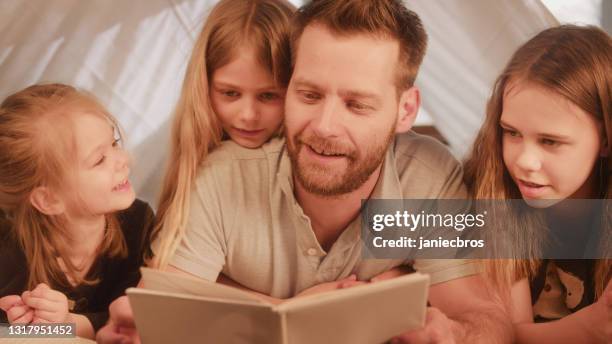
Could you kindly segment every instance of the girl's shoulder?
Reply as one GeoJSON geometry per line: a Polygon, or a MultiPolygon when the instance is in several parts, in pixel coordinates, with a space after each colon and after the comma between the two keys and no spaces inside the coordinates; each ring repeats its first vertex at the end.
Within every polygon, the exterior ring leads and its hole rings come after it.
{"type": "Polygon", "coordinates": [[[137,198],[130,207],[122,211],[118,212],[117,217],[121,227],[130,255],[134,252],[144,253],[145,257],[152,255],[150,247],[154,225],[154,213],[149,204],[137,198]]]}
{"type": "Polygon", "coordinates": [[[19,244],[14,234],[14,231],[11,223],[2,210],[0,210],[0,261],[11,261],[7,258],[18,255],[21,251],[19,244]]]}
{"type": "Polygon", "coordinates": [[[154,213],[152,209],[149,204],[137,198],[130,207],[122,211],[118,212],[118,219],[122,226],[124,233],[128,230],[128,231],[133,230],[136,228],[145,228],[148,223],[153,221],[154,217],[154,213]]]}
{"type": "Polygon", "coordinates": [[[12,231],[11,224],[6,217],[4,213],[0,210],[0,262],[11,262],[0,264],[0,297],[12,294],[20,294],[24,289],[27,282],[28,271],[26,259],[22,251],[18,242],[14,236],[12,231]]]}
{"type": "Polygon", "coordinates": [[[8,219],[2,209],[0,209],[0,239],[3,239],[0,243],[5,241],[3,240],[5,239],[9,236],[10,230],[10,224],[8,219]]]}

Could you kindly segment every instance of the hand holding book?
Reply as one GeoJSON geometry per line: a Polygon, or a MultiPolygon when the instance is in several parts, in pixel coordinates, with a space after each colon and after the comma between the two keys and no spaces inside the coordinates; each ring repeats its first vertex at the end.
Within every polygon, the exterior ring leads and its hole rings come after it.
{"type": "Polygon", "coordinates": [[[161,343],[171,341],[184,343],[245,341],[257,343],[371,343],[382,342],[411,329],[416,329],[424,324],[427,295],[428,276],[416,273],[375,283],[357,282],[353,277],[325,285],[278,305],[269,304],[259,298],[241,290],[191,277],[153,270],[143,269],[143,278],[146,289],[129,289],[128,294],[134,311],[136,323],[143,340],[148,343],[161,343]],[[347,284],[354,284],[349,288],[340,288],[347,284]]]}

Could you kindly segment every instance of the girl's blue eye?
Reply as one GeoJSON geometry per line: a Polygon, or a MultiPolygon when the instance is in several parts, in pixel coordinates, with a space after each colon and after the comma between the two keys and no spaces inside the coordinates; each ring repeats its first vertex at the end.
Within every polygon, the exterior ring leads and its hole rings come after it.
{"type": "Polygon", "coordinates": [[[239,92],[231,90],[227,91],[222,91],[221,93],[227,97],[234,98],[239,96],[240,95],[239,92]]]}
{"type": "Polygon", "coordinates": [[[519,133],[516,131],[505,128],[502,128],[503,132],[504,135],[508,135],[512,137],[519,137],[519,133]]]}
{"type": "Polygon", "coordinates": [[[275,100],[279,98],[279,95],[275,93],[271,92],[265,92],[261,94],[260,93],[259,98],[264,101],[268,101],[275,100]]]}

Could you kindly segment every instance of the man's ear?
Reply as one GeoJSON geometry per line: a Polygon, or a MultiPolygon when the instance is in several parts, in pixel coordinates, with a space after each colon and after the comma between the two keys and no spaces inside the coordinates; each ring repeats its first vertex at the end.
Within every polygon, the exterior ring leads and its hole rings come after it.
{"type": "Polygon", "coordinates": [[[416,85],[406,90],[401,93],[398,106],[398,116],[396,126],[396,133],[403,133],[409,131],[412,127],[417,115],[420,104],[420,92],[416,85]]]}
{"type": "Polygon", "coordinates": [[[39,186],[32,191],[30,195],[30,202],[37,210],[46,215],[57,215],[62,214],[65,210],[65,206],[63,201],[54,193],[47,187],[39,186]]]}

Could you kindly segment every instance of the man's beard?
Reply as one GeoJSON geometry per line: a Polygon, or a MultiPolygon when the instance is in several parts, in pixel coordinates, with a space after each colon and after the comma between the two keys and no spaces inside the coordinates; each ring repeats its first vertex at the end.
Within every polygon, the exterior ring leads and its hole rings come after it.
{"type": "Polygon", "coordinates": [[[377,168],[382,164],[387,149],[395,134],[395,125],[382,140],[377,140],[363,152],[358,152],[356,148],[341,142],[322,138],[314,134],[302,137],[300,132],[292,137],[287,135],[287,147],[292,166],[292,170],[298,181],[307,192],[322,196],[330,197],[343,195],[354,191],[363,185],[377,168]],[[305,145],[312,146],[315,150],[342,156],[346,163],[346,167],[341,170],[331,167],[322,165],[315,162],[307,162],[300,158],[300,153],[304,149],[311,149],[305,145]]]}

